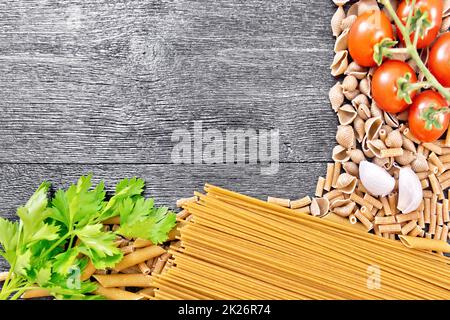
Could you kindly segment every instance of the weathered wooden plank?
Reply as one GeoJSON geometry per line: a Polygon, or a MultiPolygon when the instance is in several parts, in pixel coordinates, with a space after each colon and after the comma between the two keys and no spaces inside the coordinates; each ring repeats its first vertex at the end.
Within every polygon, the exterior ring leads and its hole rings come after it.
{"type": "Polygon", "coordinates": [[[328,25],[334,7],[325,1],[238,1],[233,0],[211,1],[154,1],[138,0],[88,1],[72,0],[62,3],[38,0],[26,1],[4,0],[0,5],[0,134],[0,163],[169,163],[172,144],[170,137],[174,129],[192,126],[194,120],[204,120],[204,127],[221,129],[230,128],[279,129],[282,137],[281,161],[320,161],[329,156],[333,142],[336,120],[328,105],[327,92],[333,81],[329,74],[328,65],[332,58],[332,43],[328,25]]]}
{"type": "MultiPolygon", "coordinates": [[[[275,175],[267,176],[261,175],[261,167],[254,165],[169,165],[130,165],[126,164],[116,165],[48,165],[16,164],[0,165],[0,201],[0,216],[14,218],[16,208],[25,203],[42,181],[47,180],[51,182],[54,190],[61,187],[66,187],[80,176],[92,171],[96,184],[100,179],[104,180],[109,191],[113,189],[115,183],[122,178],[136,176],[143,178],[147,183],[145,192],[147,196],[153,196],[157,204],[175,207],[175,203],[178,198],[191,196],[195,190],[202,190],[202,186],[207,182],[263,199],[268,195],[283,197],[295,198],[314,193],[316,177],[325,174],[326,165],[322,163],[299,164],[295,163],[280,164],[279,172],[275,175]]],[[[6,263],[0,259],[0,271],[6,269],[6,263]]]]}
{"type": "Polygon", "coordinates": [[[200,190],[206,182],[221,186],[256,197],[263,198],[268,195],[294,198],[303,195],[312,194],[315,189],[316,177],[325,174],[326,164],[322,163],[299,164],[295,163],[281,163],[277,174],[271,175],[261,175],[261,165],[172,165],[168,164],[146,165],[113,164],[103,165],[81,165],[51,164],[47,165],[15,164],[0,165],[0,197],[1,201],[0,216],[10,217],[15,214],[15,208],[26,202],[42,181],[46,180],[51,182],[54,189],[67,186],[75,181],[82,175],[93,173],[94,177],[93,181],[104,180],[109,191],[113,190],[114,184],[122,178],[137,176],[143,178],[146,182],[146,196],[153,196],[158,204],[173,207],[178,198],[191,196],[195,190],[200,190]]]}

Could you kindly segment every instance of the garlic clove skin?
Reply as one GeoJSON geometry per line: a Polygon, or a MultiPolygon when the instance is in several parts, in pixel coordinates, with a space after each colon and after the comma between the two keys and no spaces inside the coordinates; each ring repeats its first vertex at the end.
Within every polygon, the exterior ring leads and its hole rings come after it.
{"type": "Polygon", "coordinates": [[[418,177],[410,167],[400,168],[399,175],[399,192],[397,208],[403,213],[409,213],[414,211],[418,209],[420,205],[423,198],[423,192],[422,187],[420,181],[418,177]]]}
{"type": "Polygon", "coordinates": [[[359,170],[360,180],[363,185],[372,195],[377,196],[385,196],[391,193],[395,186],[395,180],[386,170],[382,168],[377,165],[367,161],[362,161],[359,166],[359,170]]]}

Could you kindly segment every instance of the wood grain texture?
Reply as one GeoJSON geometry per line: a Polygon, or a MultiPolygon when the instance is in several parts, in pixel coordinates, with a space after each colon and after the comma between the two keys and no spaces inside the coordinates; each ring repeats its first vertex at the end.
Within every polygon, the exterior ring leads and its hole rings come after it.
{"type": "Polygon", "coordinates": [[[1,142],[0,163],[167,163],[173,144],[169,138],[176,128],[191,127],[194,120],[203,120],[206,126],[222,130],[226,128],[278,128],[282,136],[281,160],[286,161],[321,161],[329,156],[337,121],[327,102],[327,93],[333,82],[328,69],[332,56],[332,37],[329,31],[329,21],[334,9],[330,2],[304,0],[262,1],[184,1],[112,0],[98,1],[4,0],[0,5],[0,129],[1,142]]]}
{"type": "MultiPolygon", "coordinates": [[[[172,206],[177,198],[187,196],[207,182],[213,183],[255,196],[263,197],[267,195],[295,197],[313,192],[317,176],[323,174],[334,143],[336,117],[329,106],[327,94],[334,81],[329,72],[333,43],[328,24],[335,8],[330,1],[296,0],[225,0],[205,1],[183,0],[2,0],[0,7],[0,216],[12,217],[16,207],[25,202],[42,180],[47,179],[57,187],[66,186],[88,172],[93,172],[96,179],[104,179],[110,187],[121,178],[135,175],[144,178],[148,184],[147,194],[155,196],[157,203],[172,206]],[[275,176],[262,176],[257,165],[173,165],[170,159],[172,148],[171,133],[178,128],[192,129],[194,120],[202,120],[204,128],[224,130],[228,128],[279,129],[280,133],[280,170],[275,176]]],[[[0,261],[0,270],[6,268],[0,261]]]]}

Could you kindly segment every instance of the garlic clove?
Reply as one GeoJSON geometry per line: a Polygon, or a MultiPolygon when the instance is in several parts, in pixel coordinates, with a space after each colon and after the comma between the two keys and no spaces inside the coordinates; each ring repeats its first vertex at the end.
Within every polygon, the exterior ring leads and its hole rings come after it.
{"type": "Polygon", "coordinates": [[[410,167],[405,167],[400,169],[399,174],[399,192],[397,208],[403,213],[409,213],[415,211],[420,205],[423,198],[423,192],[421,184],[419,178],[410,167]]]}
{"type": "Polygon", "coordinates": [[[395,186],[395,180],[386,170],[382,168],[377,165],[367,161],[362,161],[359,166],[359,173],[361,182],[366,189],[374,196],[385,196],[392,192],[395,186]]]}

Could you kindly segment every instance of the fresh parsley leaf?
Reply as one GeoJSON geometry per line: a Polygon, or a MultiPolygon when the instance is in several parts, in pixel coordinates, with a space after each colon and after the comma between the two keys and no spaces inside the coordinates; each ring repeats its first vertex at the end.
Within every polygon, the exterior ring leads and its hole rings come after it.
{"type": "Polygon", "coordinates": [[[76,260],[80,252],[78,248],[79,247],[73,247],[64,252],[57,255],[54,259],[53,264],[53,271],[62,275],[65,275],[69,273],[71,269],[73,269],[77,264],[76,260]]]}
{"type": "Polygon", "coordinates": [[[10,259],[14,257],[11,256],[15,254],[18,242],[18,223],[16,222],[9,221],[3,218],[0,218],[0,244],[4,250],[0,250],[0,254],[11,263],[10,259]]]}
{"type": "Polygon", "coordinates": [[[121,226],[117,231],[117,233],[123,236],[131,238],[141,238],[149,240],[156,244],[162,243],[167,240],[168,234],[176,224],[176,215],[172,212],[168,212],[168,208],[164,207],[158,208],[154,208],[154,203],[153,199],[145,199],[141,197],[134,201],[130,198],[123,200],[119,208],[121,222],[121,226]]]}
{"type": "Polygon", "coordinates": [[[96,268],[103,269],[107,267],[113,267],[116,263],[120,261],[123,255],[121,251],[116,246],[114,242],[116,238],[115,234],[111,232],[106,232],[102,231],[103,225],[101,224],[94,225],[88,225],[75,232],[81,242],[78,247],[81,253],[82,253],[89,257],[96,268]]]}

